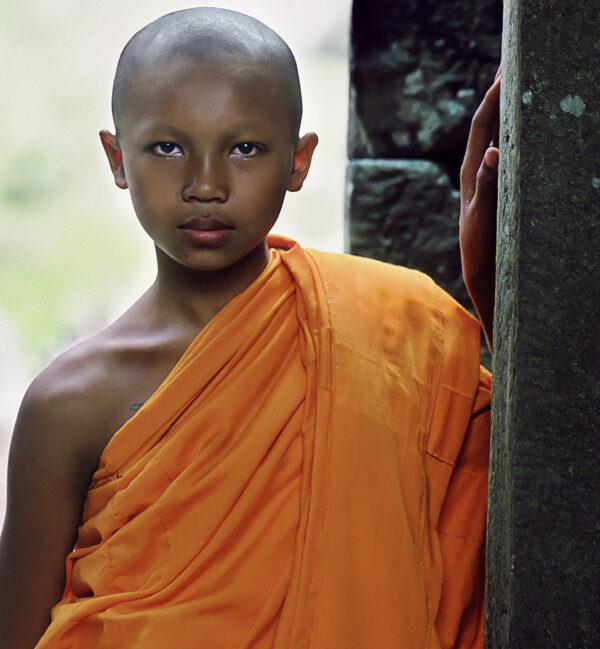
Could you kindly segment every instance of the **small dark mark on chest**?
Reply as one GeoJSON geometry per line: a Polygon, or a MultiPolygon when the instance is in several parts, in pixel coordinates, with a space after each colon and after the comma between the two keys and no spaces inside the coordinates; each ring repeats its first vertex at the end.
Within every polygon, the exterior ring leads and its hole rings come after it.
{"type": "Polygon", "coordinates": [[[130,411],[137,411],[143,406],[144,402],[133,402],[129,408],[130,411]]]}

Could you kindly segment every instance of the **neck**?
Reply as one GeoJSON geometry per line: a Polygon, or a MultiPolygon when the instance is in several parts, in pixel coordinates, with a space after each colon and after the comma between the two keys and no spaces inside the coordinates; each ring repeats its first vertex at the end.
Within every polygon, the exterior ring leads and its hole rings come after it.
{"type": "Polygon", "coordinates": [[[166,317],[172,322],[177,321],[199,331],[223,308],[237,295],[245,290],[262,272],[268,264],[269,256],[267,244],[264,240],[259,246],[229,267],[216,271],[202,271],[183,267],[157,248],[157,261],[158,269],[157,278],[152,290],[155,303],[161,318],[166,317]]]}

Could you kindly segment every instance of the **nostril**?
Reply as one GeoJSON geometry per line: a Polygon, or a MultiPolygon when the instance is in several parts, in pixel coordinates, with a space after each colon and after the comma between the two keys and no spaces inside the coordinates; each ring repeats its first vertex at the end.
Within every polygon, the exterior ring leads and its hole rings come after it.
{"type": "Polygon", "coordinates": [[[222,202],[226,200],[228,195],[227,185],[223,182],[215,178],[208,179],[205,177],[201,177],[196,176],[189,181],[185,186],[183,190],[183,198],[187,201],[195,200],[204,202],[217,201],[222,202]]]}

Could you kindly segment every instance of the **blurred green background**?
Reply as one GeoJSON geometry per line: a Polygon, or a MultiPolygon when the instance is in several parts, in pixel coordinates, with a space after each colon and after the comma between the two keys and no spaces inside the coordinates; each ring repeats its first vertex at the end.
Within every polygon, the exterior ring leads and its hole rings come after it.
{"type": "MultiPolygon", "coordinates": [[[[0,124],[3,152],[0,162],[0,514],[3,510],[5,465],[10,433],[20,400],[28,383],[52,358],[78,340],[100,330],[128,306],[154,279],[153,247],[138,225],[126,194],[114,185],[96,133],[102,128],[111,128],[110,93],[113,73],[122,47],[132,34],[159,15],[197,4],[159,0],[86,0],[4,0],[0,5],[0,77],[3,87],[0,124]]],[[[252,14],[270,25],[286,39],[297,56],[305,101],[304,129],[318,132],[320,142],[307,184],[300,193],[289,195],[276,231],[293,236],[305,245],[332,250],[343,250],[343,213],[348,81],[347,48],[350,0],[331,0],[326,3],[315,0],[255,0],[251,2],[227,1],[215,4],[252,14]]]]}

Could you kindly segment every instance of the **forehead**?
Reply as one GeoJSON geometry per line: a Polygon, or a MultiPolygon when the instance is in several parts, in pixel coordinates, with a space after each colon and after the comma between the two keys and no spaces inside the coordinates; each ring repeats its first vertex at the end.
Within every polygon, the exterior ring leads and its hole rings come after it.
{"type": "Polygon", "coordinates": [[[261,64],[232,56],[203,58],[187,55],[177,55],[162,59],[147,61],[137,67],[128,87],[124,115],[125,122],[136,121],[160,113],[163,117],[170,114],[175,119],[178,113],[185,112],[201,115],[207,112],[225,118],[229,115],[247,112],[256,118],[261,115],[268,120],[284,120],[289,118],[289,109],[284,97],[281,83],[275,66],[266,61],[261,64]]]}

